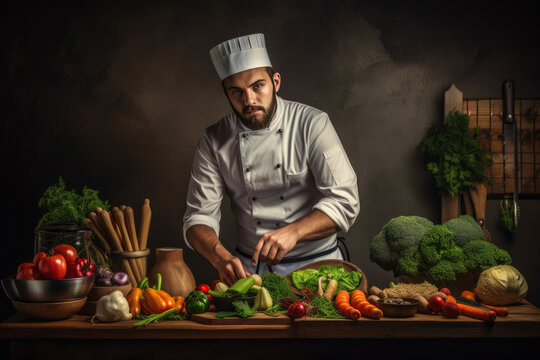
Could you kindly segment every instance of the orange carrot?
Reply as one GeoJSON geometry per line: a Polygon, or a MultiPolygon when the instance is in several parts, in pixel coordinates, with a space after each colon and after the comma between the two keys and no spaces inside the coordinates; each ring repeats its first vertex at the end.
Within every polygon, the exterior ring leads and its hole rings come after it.
{"type": "MultiPolygon", "coordinates": [[[[482,305],[487,307],[494,311],[495,311],[496,315],[499,316],[506,316],[509,314],[509,310],[507,308],[501,307],[497,307],[484,304],[482,304],[482,305]]],[[[474,292],[468,291],[463,291],[461,294],[462,297],[466,298],[471,300],[478,301],[476,296],[475,296],[474,292]]]]}
{"type": "Polygon", "coordinates": [[[481,304],[489,308],[495,312],[497,316],[501,316],[503,317],[508,315],[509,313],[509,312],[508,308],[502,307],[497,307],[489,305],[483,304],[481,304]]]}
{"type": "Polygon", "coordinates": [[[357,320],[361,317],[361,312],[350,304],[350,297],[349,292],[345,290],[341,290],[336,296],[334,304],[337,310],[343,315],[347,317],[352,319],[357,320]]]}
{"type": "Polygon", "coordinates": [[[366,297],[364,293],[360,290],[354,290],[351,294],[351,305],[355,308],[359,310],[363,316],[366,316],[371,318],[380,319],[383,315],[382,311],[374,305],[369,302],[366,297]]]}
{"type": "Polygon", "coordinates": [[[457,304],[462,314],[471,317],[482,320],[491,322],[495,320],[496,316],[496,315],[495,311],[489,311],[478,308],[464,304],[460,303],[457,304]]]}
{"type": "Polygon", "coordinates": [[[476,298],[473,292],[465,290],[461,294],[462,297],[475,301],[476,301],[476,298]]]}
{"type": "Polygon", "coordinates": [[[450,295],[447,295],[446,299],[445,300],[446,303],[452,303],[457,304],[457,300],[455,299],[456,298],[450,295]]]}

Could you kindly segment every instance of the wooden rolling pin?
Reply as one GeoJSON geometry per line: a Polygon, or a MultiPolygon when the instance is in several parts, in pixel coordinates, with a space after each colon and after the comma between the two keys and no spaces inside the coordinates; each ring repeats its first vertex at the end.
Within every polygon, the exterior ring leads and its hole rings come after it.
{"type": "MultiPolygon", "coordinates": [[[[125,221],[124,215],[121,209],[115,206],[112,211],[114,215],[116,223],[118,226],[122,235],[123,244],[125,251],[133,251],[133,247],[127,229],[125,221]]],[[[137,280],[137,284],[142,280],[141,271],[138,263],[135,258],[130,258],[129,262],[137,280]]]]}
{"type": "Polygon", "coordinates": [[[139,239],[139,248],[142,250],[146,249],[148,240],[149,229],[150,225],[152,212],[150,206],[150,199],[145,199],[143,204],[141,208],[140,227],[139,234],[140,238],[139,239]]]}
{"type": "MultiPolygon", "coordinates": [[[[99,215],[102,219],[107,231],[108,235],[113,242],[114,246],[116,250],[122,252],[123,250],[121,242],[117,235],[112,223],[109,213],[104,210],[100,212],[99,211],[99,215]]],[[[133,285],[138,284],[137,280],[129,263],[127,259],[122,259],[122,264],[131,281],[133,285]]]]}

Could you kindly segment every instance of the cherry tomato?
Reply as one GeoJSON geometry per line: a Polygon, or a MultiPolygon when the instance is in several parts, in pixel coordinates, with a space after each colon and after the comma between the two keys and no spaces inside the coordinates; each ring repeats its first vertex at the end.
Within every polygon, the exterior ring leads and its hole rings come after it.
{"type": "Polygon", "coordinates": [[[212,295],[208,294],[206,294],[210,302],[210,305],[214,304],[213,303],[213,299],[212,295]]]}
{"type": "Polygon", "coordinates": [[[38,266],[40,277],[43,279],[62,279],[65,277],[67,270],[67,266],[65,258],[61,255],[58,254],[42,258],[39,262],[38,266]]]}
{"type": "Polygon", "coordinates": [[[61,244],[53,248],[53,253],[62,255],[64,257],[67,264],[74,262],[77,258],[77,253],[76,249],[72,246],[67,244],[61,244]]]}
{"type": "Polygon", "coordinates": [[[16,278],[18,280],[38,280],[41,278],[37,269],[33,267],[27,267],[18,272],[16,278]]]}
{"type": "Polygon", "coordinates": [[[202,285],[198,285],[195,289],[196,291],[200,291],[204,293],[205,294],[207,294],[210,289],[209,285],[205,284],[200,284],[202,285]]]}
{"type": "Polygon", "coordinates": [[[24,262],[19,265],[17,269],[17,273],[18,273],[22,270],[26,268],[33,268],[35,266],[33,262],[24,262]]]}
{"type": "Polygon", "coordinates": [[[34,256],[33,261],[34,265],[37,266],[39,265],[39,261],[47,256],[48,255],[44,252],[39,252],[34,256]]]}

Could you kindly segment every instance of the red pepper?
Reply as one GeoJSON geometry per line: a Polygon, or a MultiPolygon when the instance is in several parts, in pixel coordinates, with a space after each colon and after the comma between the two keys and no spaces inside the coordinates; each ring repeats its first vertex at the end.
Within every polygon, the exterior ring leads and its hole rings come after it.
{"type": "Polygon", "coordinates": [[[76,262],[69,263],[67,266],[66,278],[78,278],[86,276],[83,274],[81,266],[79,262],[75,261],[76,262]]]}
{"type": "Polygon", "coordinates": [[[74,261],[79,264],[80,264],[81,270],[83,274],[83,276],[90,276],[93,272],[94,267],[94,263],[88,259],[86,258],[78,258],[74,261]],[[90,273],[87,272],[90,271],[90,273]]]}

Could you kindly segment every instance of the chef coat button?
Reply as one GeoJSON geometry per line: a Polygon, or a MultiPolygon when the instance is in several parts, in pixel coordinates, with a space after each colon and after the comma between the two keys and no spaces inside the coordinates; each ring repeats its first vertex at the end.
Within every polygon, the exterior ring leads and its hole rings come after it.
{"type": "Polygon", "coordinates": [[[277,164],[276,167],[276,168],[280,168],[281,166],[281,164],[277,164]]]}
{"type": "Polygon", "coordinates": [[[284,132],[283,131],[281,128],[278,130],[278,134],[279,132],[280,134],[284,132]]]}
{"type": "Polygon", "coordinates": [[[284,196],[282,194],[280,197],[280,200],[284,200],[284,196]]]}
{"type": "Polygon", "coordinates": [[[245,171],[248,172],[250,171],[250,169],[248,166],[245,171]]]}
{"type": "Polygon", "coordinates": [[[257,198],[256,197],[252,197],[252,199],[254,202],[257,198]]]}
{"type": "Polygon", "coordinates": [[[244,132],[242,135],[243,138],[246,138],[247,136],[246,132],[245,134],[244,132]]]}

